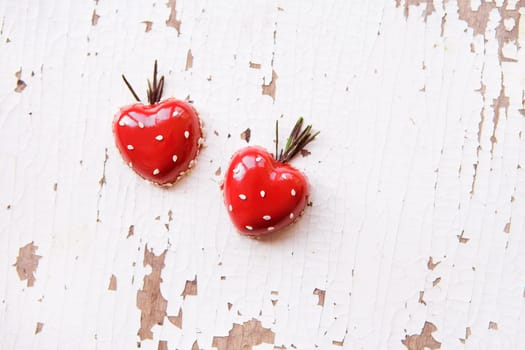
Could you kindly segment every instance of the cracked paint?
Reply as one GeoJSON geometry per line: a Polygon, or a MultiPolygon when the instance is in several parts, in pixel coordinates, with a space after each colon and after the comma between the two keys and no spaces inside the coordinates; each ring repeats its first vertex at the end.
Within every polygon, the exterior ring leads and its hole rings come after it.
{"type": "MultiPolygon", "coordinates": [[[[263,349],[422,349],[487,348],[493,350],[519,348],[525,337],[520,331],[525,294],[524,255],[519,252],[524,238],[524,146],[523,1],[517,0],[375,0],[352,3],[338,0],[329,5],[314,1],[238,2],[145,1],[131,6],[122,0],[67,4],[58,0],[46,7],[8,0],[0,21],[0,58],[6,79],[0,86],[0,135],[2,142],[0,182],[0,243],[6,263],[0,289],[0,348],[46,347],[152,349],[263,349]],[[288,121],[303,114],[326,135],[292,163],[307,174],[315,207],[298,223],[278,237],[254,242],[237,235],[228,220],[217,184],[229,157],[242,142],[237,135],[249,125],[262,144],[271,147],[276,117],[288,121]],[[140,78],[154,59],[172,63],[165,96],[193,100],[214,133],[197,172],[172,189],[160,189],[137,178],[106,155],[115,153],[110,125],[111,116],[120,105],[133,102],[119,78],[123,70],[140,78]],[[21,283],[13,265],[20,247],[34,239],[46,261],[21,283]],[[25,287],[31,276],[38,278],[31,289],[25,287]]],[[[136,87],[143,96],[145,85],[136,87]]]]}

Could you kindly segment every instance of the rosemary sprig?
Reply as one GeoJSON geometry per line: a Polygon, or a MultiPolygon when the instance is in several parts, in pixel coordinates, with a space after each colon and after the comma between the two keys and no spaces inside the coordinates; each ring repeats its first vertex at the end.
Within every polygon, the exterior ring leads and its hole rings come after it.
{"type": "Polygon", "coordinates": [[[315,138],[320,132],[318,131],[314,133],[312,130],[312,125],[308,125],[303,130],[303,117],[299,117],[287,140],[285,147],[278,152],[278,121],[276,121],[276,148],[275,159],[283,163],[285,163],[289,161],[301,151],[308,144],[315,139],[315,138]]]}
{"type": "MultiPolygon", "coordinates": [[[[164,76],[162,76],[157,80],[158,71],[157,70],[157,60],[155,60],[154,64],[153,81],[153,85],[148,78],[147,82],[148,86],[147,91],[147,95],[148,103],[151,105],[158,103],[162,97],[164,85],[164,76]]],[[[139,102],[142,102],[124,75],[122,73],[122,77],[126,85],[131,92],[135,99],[139,102]]]]}

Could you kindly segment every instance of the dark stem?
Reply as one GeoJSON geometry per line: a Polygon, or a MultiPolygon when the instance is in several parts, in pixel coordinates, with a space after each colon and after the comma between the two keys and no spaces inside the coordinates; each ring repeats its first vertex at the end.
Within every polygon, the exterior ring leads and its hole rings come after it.
{"type": "Polygon", "coordinates": [[[162,96],[164,84],[164,76],[160,76],[160,80],[157,80],[158,69],[157,68],[157,60],[155,60],[154,67],[153,78],[153,82],[152,86],[149,80],[148,81],[148,90],[147,92],[149,104],[151,105],[155,104],[159,102],[162,96]]]}
{"type": "Polygon", "coordinates": [[[278,152],[278,124],[276,121],[276,152],[275,159],[283,163],[286,163],[299,153],[308,144],[315,139],[315,138],[320,132],[318,131],[313,133],[312,129],[312,125],[305,126],[307,127],[302,130],[303,124],[303,119],[301,116],[296,123],[289,136],[286,143],[285,148],[278,152]]]}
{"type": "MultiPolygon", "coordinates": [[[[161,76],[160,79],[157,79],[158,74],[157,61],[156,59],[154,63],[153,80],[153,85],[149,79],[147,81],[148,86],[147,91],[147,97],[149,105],[153,105],[161,101],[164,85],[164,76],[161,76]]],[[[133,95],[138,102],[142,102],[124,75],[121,75],[126,85],[133,95]]]]}
{"type": "Polygon", "coordinates": [[[278,129],[278,120],[276,120],[275,129],[275,153],[274,158],[277,159],[278,159],[279,156],[278,155],[279,150],[278,149],[279,138],[278,129]]]}
{"type": "Polygon", "coordinates": [[[122,73],[122,77],[129,90],[130,90],[134,97],[138,102],[141,102],[138,96],[132,87],[123,74],[122,73]]]}

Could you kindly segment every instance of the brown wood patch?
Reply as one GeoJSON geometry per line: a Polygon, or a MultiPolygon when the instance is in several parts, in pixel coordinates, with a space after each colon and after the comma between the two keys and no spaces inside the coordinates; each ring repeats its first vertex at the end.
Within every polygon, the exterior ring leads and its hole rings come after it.
{"type": "Polygon", "coordinates": [[[402,342],[407,348],[409,350],[426,350],[424,349],[436,350],[441,348],[441,343],[437,341],[433,338],[432,333],[438,330],[436,326],[430,322],[426,321],[422,329],[420,334],[408,336],[408,334],[402,342]]]}
{"type": "Polygon", "coordinates": [[[197,295],[197,276],[195,276],[194,280],[191,281],[187,280],[185,284],[185,287],[181,295],[183,298],[184,300],[186,296],[191,295],[197,295]]]}
{"type": "Polygon", "coordinates": [[[24,246],[19,249],[19,254],[15,263],[16,270],[20,280],[27,280],[27,287],[32,287],[36,280],[35,276],[35,272],[38,266],[39,259],[41,259],[41,256],[35,254],[38,247],[34,245],[34,241],[24,246]]]}
{"type": "Polygon", "coordinates": [[[228,336],[217,337],[213,337],[212,346],[220,350],[251,350],[253,346],[264,343],[273,344],[275,339],[275,333],[270,330],[272,329],[263,328],[260,321],[255,319],[249,321],[242,324],[234,324],[232,328],[229,332],[228,336]]]}
{"type": "Polygon", "coordinates": [[[141,340],[154,338],[151,330],[154,325],[162,325],[166,315],[167,301],[161,294],[160,285],[162,281],[161,272],[165,265],[164,263],[167,250],[157,257],[152,250],[149,250],[146,243],[144,254],[144,259],[143,266],[150,265],[152,270],[149,275],[144,276],[142,289],[137,291],[137,298],[136,302],[137,306],[141,311],[141,325],[138,334],[141,340]]]}

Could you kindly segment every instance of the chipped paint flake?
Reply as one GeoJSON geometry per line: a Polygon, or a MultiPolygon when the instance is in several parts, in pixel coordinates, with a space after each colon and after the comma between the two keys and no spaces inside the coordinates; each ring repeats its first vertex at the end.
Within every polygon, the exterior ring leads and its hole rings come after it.
{"type": "Polygon", "coordinates": [[[251,134],[251,130],[250,128],[246,128],[240,135],[240,138],[248,143],[250,142],[251,134]]]}
{"type": "Polygon", "coordinates": [[[160,255],[156,255],[150,250],[146,244],[144,248],[144,257],[143,266],[151,266],[151,273],[144,276],[142,289],[138,290],[137,294],[136,305],[141,312],[140,325],[138,332],[139,340],[149,339],[153,339],[152,327],[156,325],[162,325],[166,315],[167,301],[163,296],[160,289],[160,285],[162,282],[161,274],[162,270],[165,266],[164,262],[166,257],[167,249],[160,255]]]}
{"type": "Polygon", "coordinates": [[[432,335],[433,332],[438,331],[435,325],[427,321],[424,325],[420,334],[408,336],[408,334],[402,342],[407,348],[409,350],[421,350],[425,349],[436,350],[441,348],[441,343],[436,340],[432,335]]]}
{"type": "Polygon", "coordinates": [[[14,90],[15,92],[20,93],[27,87],[27,85],[22,79],[21,81],[22,69],[21,69],[15,73],[15,77],[17,78],[16,86],[14,90]]]}
{"type": "Polygon", "coordinates": [[[197,276],[194,276],[196,277],[192,280],[188,280],[186,281],[184,289],[181,295],[183,298],[184,300],[189,294],[189,296],[193,296],[197,295],[197,276]]]}
{"type": "Polygon", "coordinates": [[[168,316],[168,320],[179,329],[182,329],[182,327],[183,313],[182,308],[179,308],[178,313],[176,316],[168,316]]]}
{"type": "Polygon", "coordinates": [[[459,243],[466,244],[471,239],[469,238],[464,237],[464,231],[462,231],[460,235],[456,235],[456,236],[458,239],[459,243]]]}
{"type": "Polygon", "coordinates": [[[110,280],[108,288],[109,291],[116,291],[117,289],[117,279],[115,275],[113,273],[110,278],[110,280]]]}
{"type": "Polygon", "coordinates": [[[100,15],[98,15],[95,8],[92,13],[91,22],[92,26],[96,26],[97,25],[100,18],[100,15]]]}
{"type": "Polygon", "coordinates": [[[272,76],[271,80],[267,85],[264,77],[263,79],[262,90],[262,94],[265,95],[272,97],[273,101],[275,101],[276,87],[276,82],[278,78],[278,76],[274,70],[272,70],[272,76]]]}
{"type": "Polygon", "coordinates": [[[38,247],[34,245],[34,242],[31,242],[20,248],[18,256],[14,265],[12,265],[16,267],[16,271],[21,281],[27,280],[27,287],[33,287],[36,280],[35,273],[39,263],[41,256],[35,254],[38,248],[38,247]]]}
{"type": "Polygon", "coordinates": [[[441,277],[437,277],[432,283],[433,287],[436,287],[441,281],[441,277]]]}
{"type": "Polygon", "coordinates": [[[37,322],[36,325],[34,334],[36,335],[36,334],[40,333],[43,329],[44,324],[41,322],[37,322]]]}
{"type": "MultiPolygon", "coordinates": [[[[403,6],[405,18],[408,18],[411,6],[415,6],[419,7],[421,5],[425,5],[422,15],[426,23],[428,17],[433,13],[435,12],[434,0],[404,0],[403,6]]],[[[402,0],[396,0],[396,7],[400,7],[402,4],[402,0]]]]}
{"type": "Polygon", "coordinates": [[[326,292],[327,291],[316,288],[315,288],[313,292],[313,294],[318,296],[318,301],[317,305],[322,306],[324,306],[325,300],[325,294],[326,292]]]}
{"type": "Polygon", "coordinates": [[[193,66],[193,61],[194,57],[191,49],[188,49],[187,53],[186,62],[185,70],[187,71],[191,69],[193,66]]]}
{"type": "MultiPolygon", "coordinates": [[[[142,21],[143,24],[145,24],[145,31],[146,33],[151,31],[153,23],[152,21],[142,21]]],[[[140,128],[140,125],[139,126],[140,128]]]]}
{"type": "Polygon", "coordinates": [[[177,19],[176,0],[167,0],[169,1],[165,4],[170,10],[170,12],[168,20],[166,20],[166,25],[169,27],[175,28],[178,34],[180,35],[181,20],[177,19]]]}
{"type": "Polygon", "coordinates": [[[243,349],[250,350],[255,346],[263,343],[274,344],[275,338],[275,333],[271,331],[271,329],[262,327],[261,322],[255,319],[251,320],[240,325],[235,323],[230,331],[229,330],[228,336],[213,336],[212,346],[220,350],[236,350],[243,349]]]}
{"type": "Polygon", "coordinates": [[[434,258],[430,256],[428,261],[427,263],[427,267],[429,270],[433,270],[442,262],[440,261],[434,262],[433,259],[434,258]]]}
{"type": "Polygon", "coordinates": [[[128,238],[134,235],[134,225],[130,225],[128,229],[128,233],[126,238],[128,238]]]}
{"type": "Polygon", "coordinates": [[[168,345],[167,341],[163,340],[160,340],[158,343],[158,348],[156,349],[161,350],[168,350],[168,345]]]}

